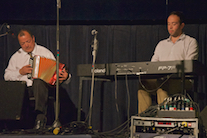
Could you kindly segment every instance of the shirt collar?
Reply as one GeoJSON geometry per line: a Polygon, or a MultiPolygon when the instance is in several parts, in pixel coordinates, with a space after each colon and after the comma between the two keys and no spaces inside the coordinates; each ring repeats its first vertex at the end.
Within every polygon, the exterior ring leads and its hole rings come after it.
{"type": "MultiPolygon", "coordinates": [[[[32,56],[34,56],[37,50],[37,44],[35,42],[35,46],[32,52],[32,56]]],[[[21,48],[19,51],[23,53],[25,54],[23,55],[25,55],[29,54],[26,52],[21,48]]]]}
{"type": "Polygon", "coordinates": [[[32,52],[32,54],[33,56],[37,54],[35,54],[37,51],[37,44],[35,42],[35,46],[32,52]]]}
{"type": "MultiPolygon", "coordinates": [[[[182,33],[180,37],[179,37],[177,41],[182,40],[184,39],[186,35],[183,33],[182,33]]],[[[169,42],[171,41],[171,37],[170,35],[167,39],[168,43],[169,42]]]]}

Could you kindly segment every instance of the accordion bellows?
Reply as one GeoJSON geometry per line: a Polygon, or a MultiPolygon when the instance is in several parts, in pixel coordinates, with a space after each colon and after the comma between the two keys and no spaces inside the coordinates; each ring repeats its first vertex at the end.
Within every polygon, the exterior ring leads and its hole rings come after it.
{"type": "MultiPolygon", "coordinates": [[[[56,61],[54,60],[39,56],[35,56],[33,60],[33,63],[32,68],[33,66],[32,77],[33,79],[37,78],[41,79],[50,84],[53,85],[55,84],[57,78],[56,77],[56,61]]],[[[66,64],[59,63],[59,71],[62,71],[65,65],[66,64]]]]}

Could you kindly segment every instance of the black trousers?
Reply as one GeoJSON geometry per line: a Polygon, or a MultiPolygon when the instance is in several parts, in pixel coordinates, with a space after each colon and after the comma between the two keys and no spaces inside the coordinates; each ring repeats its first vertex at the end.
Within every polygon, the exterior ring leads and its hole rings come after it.
{"type": "Polygon", "coordinates": [[[28,87],[29,97],[34,97],[35,99],[35,111],[42,113],[46,115],[47,113],[48,101],[48,97],[50,96],[54,96],[55,98],[55,86],[53,86],[47,83],[40,79],[34,79],[33,81],[33,85],[30,87],[28,87]]]}

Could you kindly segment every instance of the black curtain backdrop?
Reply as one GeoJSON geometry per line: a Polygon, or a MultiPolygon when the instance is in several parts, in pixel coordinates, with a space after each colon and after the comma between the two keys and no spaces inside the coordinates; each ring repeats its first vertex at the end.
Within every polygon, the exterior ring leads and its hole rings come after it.
{"type": "MultiPolygon", "coordinates": [[[[69,71],[72,75],[71,84],[62,86],[67,90],[67,92],[75,106],[78,107],[79,82],[79,78],[77,75],[77,64],[92,64],[92,52],[91,43],[93,38],[91,34],[91,30],[96,29],[98,32],[98,37],[99,45],[96,63],[98,64],[102,63],[133,62],[150,61],[152,55],[155,47],[159,41],[168,37],[168,33],[165,25],[60,25],[60,62],[64,63],[69,67],[69,71]]],[[[115,100],[115,82],[113,81],[108,82],[96,81],[94,91],[94,99],[92,119],[92,125],[94,130],[106,131],[111,130],[117,127],[127,119],[128,99],[125,79],[118,80],[117,87],[118,100],[115,100]],[[119,111],[115,107],[117,102],[119,111]]],[[[15,36],[9,35],[0,37],[0,45],[1,49],[0,60],[0,79],[3,79],[4,71],[12,54],[20,48],[17,39],[17,34],[20,29],[25,28],[29,28],[34,33],[37,43],[46,47],[52,51],[56,56],[56,25],[11,25],[11,28],[14,32],[15,36]]],[[[199,60],[201,62],[205,65],[207,64],[206,50],[207,42],[207,24],[190,24],[185,26],[184,31],[187,34],[196,38],[199,44],[200,53],[199,60]]],[[[137,114],[137,102],[138,78],[133,80],[129,79],[128,80],[130,99],[130,116],[137,114]]],[[[87,116],[89,108],[91,80],[87,81],[83,81],[83,95],[82,106],[85,113],[87,116]]],[[[206,103],[206,77],[199,77],[199,87],[198,92],[204,95],[200,97],[199,104],[202,110],[206,103]]],[[[6,32],[6,27],[4,26],[0,32],[2,34],[6,32]]]]}
{"type": "MultiPolygon", "coordinates": [[[[101,20],[99,21],[108,20],[108,21],[121,20],[165,20],[171,11],[181,11],[185,14],[186,20],[197,20],[206,22],[207,18],[207,12],[206,10],[207,4],[206,0],[161,0],[157,1],[153,0],[112,0],[104,0],[100,1],[94,0],[62,0],[61,3],[60,16],[60,20],[71,21],[77,21],[82,20],[86,21],[101,20]],[[194,8],[198,6],[200,8],[194,8]]],[[[0,21],[25,21],[23,22],[35,20],[44,21],[48,23],[48,21],[56,21],[56,10],[57,0],[50,0],[46,1],[38,0],[26,0],[28,1],[20,0],[16,1],[12,0],[2,0],[2,4],[0,6],[0,21]]]]}

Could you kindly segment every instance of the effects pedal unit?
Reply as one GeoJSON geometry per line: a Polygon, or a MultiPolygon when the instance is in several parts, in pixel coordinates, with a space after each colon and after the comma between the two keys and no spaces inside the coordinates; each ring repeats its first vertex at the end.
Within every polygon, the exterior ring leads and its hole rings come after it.
{"type": "Polygon", "coordinates": [[[169,138],[167,137],[174,138],[180,138],[178,137],[182,136],[182,138],[198,138],[199,129],[198,128],[198,119],[196,118],[188,118],[190,119],[182,118],[166,118],[148,117],[144,117],[132,116],[131,119],[131,131],[130,138],[169,138]]]}

